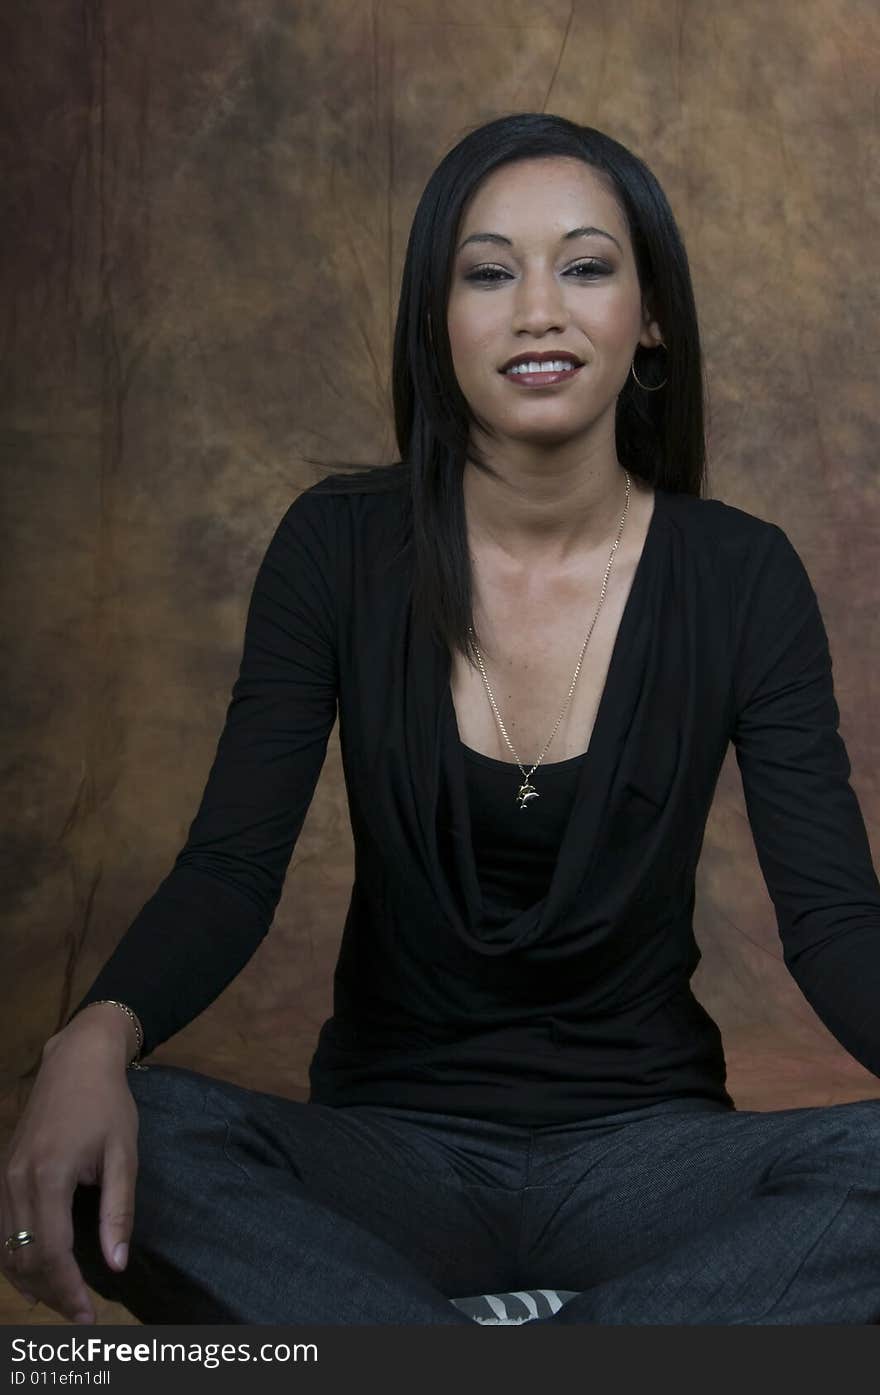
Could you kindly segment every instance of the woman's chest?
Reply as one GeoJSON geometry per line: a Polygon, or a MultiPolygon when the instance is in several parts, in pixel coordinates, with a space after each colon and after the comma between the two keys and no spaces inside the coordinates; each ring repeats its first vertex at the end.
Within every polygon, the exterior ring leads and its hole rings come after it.
{"type": "Polygon", "coordinates": [[[635,572],[635,561],[624,561],[609,578],[601,605],[602,575],[587,575],[512,587],[484,572],[481,598],[474,607],[485,675],[471,667],[460,654],[453,655],[450,684],[459,735],[464,745],[494,759],[514,762],[516,758],[501,733],[499,715],[518,759],[526,767],[538,760],[550,740],[543,763],[560,762],[585,753],[589,745],[618,633],[635,572]]]}

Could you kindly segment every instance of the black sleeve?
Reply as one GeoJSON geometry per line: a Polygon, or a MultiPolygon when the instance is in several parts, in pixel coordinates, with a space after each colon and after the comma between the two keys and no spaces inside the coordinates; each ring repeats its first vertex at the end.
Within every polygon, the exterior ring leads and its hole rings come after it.
{"type": "Polygon", "coordinates": [[[240,668],[200,806],[172,869],[135,919],[71,1015],[97,998],[114,998],[127,1004],[140,1016],[146,1055],[203,1011],[248,962],[272,923],[294,847],[318,782],[337,708],[337,669],[333,499],[306,491],[290,506],[273,535],[258,570],[249,603],[240,668]]]}
{"type": "Polygon", "coordinates": [[[769,523],[747,590],[735,666],[735,724],[733,736],[749,820],[762,873],[775,908],[784,961],[803,994],[828,1029],[856,1060],[880,1077],[880,1013],[877,1008],[880,979],[880,888],[860,807],[849,781],[851,767],[839,727],[828,640],[816,595],[799,555],[781,529],[769,523]]]}

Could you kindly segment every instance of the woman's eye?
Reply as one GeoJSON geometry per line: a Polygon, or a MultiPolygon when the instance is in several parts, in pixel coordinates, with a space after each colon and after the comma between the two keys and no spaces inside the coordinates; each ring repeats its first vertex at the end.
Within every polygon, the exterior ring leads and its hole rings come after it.
{"type": "MultiPolygon", "coordinates": [[[[479,267],[464,278],[469,281],[486,282],[490,283],[495,282],[501,277],[507,277],[505,269],[495,266],[479,267]]],[[[567,274],[579,272],[585,272],[587,276],[575,276],[575,279],[585,279],[589,276],[604,275],[608,274],[608,268],[598,261],[590,259],[576,264],[569,268],[567,274]]]]}
{"type": "Polygon", "coordinates": [[[603,275],[608,274],[610,268],[599,262],[590,260],[579,263],[568,269],[572,272],[579,271],[584,271],[591,275],[603,275]]]}

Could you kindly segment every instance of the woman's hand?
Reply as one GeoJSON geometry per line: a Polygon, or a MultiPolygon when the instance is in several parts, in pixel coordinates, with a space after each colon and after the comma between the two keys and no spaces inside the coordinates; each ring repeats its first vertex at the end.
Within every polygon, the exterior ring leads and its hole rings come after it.
{"type": "Polygon", "coordinates": [[[100,1185],[100,1240],[102,1253],[111,1271],[124,1270],[133,1222],[137,1155],[138,1111],[125,1074],[127,1044],[118,1027],[97,1009],[78,1015],[44,1046],[38,1075],[0,1166],[0,1270],[28,1300],[39,1300],[73,1322],[95,1322],[94,1306],[73,1252],[72,1198],[77,1184],[100,1185]],[[20,1230],[32,1230],[35,1241],[10,1251],[5,1246],[6,1237],[20,1230]],[[117,1246],[126,1246],[125,1254],[116,1259],[117,1246]]]}

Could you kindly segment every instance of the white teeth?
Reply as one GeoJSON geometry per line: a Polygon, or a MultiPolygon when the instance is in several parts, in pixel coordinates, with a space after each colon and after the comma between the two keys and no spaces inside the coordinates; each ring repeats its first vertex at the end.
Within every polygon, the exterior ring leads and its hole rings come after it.
{"type": "Polygon", "coordinates": [[[567,360],[557,360],[555,361],[520,363],[507,370],[508,374],[523,374],[544,372],[573,371],[577,365],[567,360]]]}

